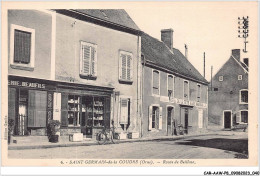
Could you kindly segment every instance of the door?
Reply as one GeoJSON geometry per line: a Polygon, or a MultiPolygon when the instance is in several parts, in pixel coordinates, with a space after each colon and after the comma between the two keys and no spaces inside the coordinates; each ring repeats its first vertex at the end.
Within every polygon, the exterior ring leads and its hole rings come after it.
{"type": "Polygon", "coordinates": [[[224,128],[231,128],[231,112],[229,111],[224,111],[224,128]]]}
{"type": "Polygon", "coordinates": [[[173,128],[174,130],[173,124],[174,126],[173,119],[173,107],[168,107],[167,110],[167,134],[168,136],[173,135],[173,128]]]}
{"type": "Polygon", "coordinates": [[[188,118],[189,114],[189,113],[188,109],[185,109],[185,118],[184,129],[187,134],[188,134],[188,124],[189,116],[188,118]]]}

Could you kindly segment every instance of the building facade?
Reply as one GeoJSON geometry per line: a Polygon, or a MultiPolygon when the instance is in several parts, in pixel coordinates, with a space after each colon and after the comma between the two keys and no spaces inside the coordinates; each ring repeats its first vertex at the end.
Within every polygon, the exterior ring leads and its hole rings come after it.
{"type": "Polygon", "coordinates": [[[188,133],[203,132],[207,127],[208,119],[207,93],[208,83],[202,75],[198,72],[181,52],[173,47],[173,30],[171,29],[161,30],[161,36],[162,42],[146,34],[142,35],[142,61],[143,66],[142,70],[143,80],[142,88],[143,92],[143,103],[142,134],[143,136],[170,135],[174,135],[178,134],[180,129],[182,128],[184,132],[188,133]]]}
{"type": "Polygon", "coordinates": [[[240,49],[233,49],[230,57],[226,62],[215,75],[212,79],[209,88],[209,125],[214,126],[221,128],[225,128],[229,129],[235,127],[236,125],[243,124],[247,125],[248,121],[248,62],[248,58],[242,57],[241,58],[240,49]]]}
{"type": "Polygon", "coordinates": [[[15,119],[15,135],[46,135],[46,127],[50,119],[61,121],[61,136],[80,132],[87,137],[91,138],[104,127],[109,128],[112,124],[116,127],[118,132],[140,132],[140,110],[141,106],[140,77],[138,69],[141,69],[141,43],[140,30],[124,10],[61,10],[8,10],[9,60],[8,76],[9,82],[8,107],[9,118],[15,119]]]}

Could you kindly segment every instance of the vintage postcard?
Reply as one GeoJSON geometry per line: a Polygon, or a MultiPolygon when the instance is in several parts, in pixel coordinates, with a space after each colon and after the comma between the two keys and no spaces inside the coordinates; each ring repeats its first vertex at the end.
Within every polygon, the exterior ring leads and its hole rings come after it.
{"type": "Polygon", "coordinates": [[[164,167],[187,166],[258,166],[258,160],[258,39],[258,2],[225,1],[221,2],[61,2],[2,2],[2,10],[2,129],[1,137],[2,151],[2,166],[159,166],[164,167]]]}

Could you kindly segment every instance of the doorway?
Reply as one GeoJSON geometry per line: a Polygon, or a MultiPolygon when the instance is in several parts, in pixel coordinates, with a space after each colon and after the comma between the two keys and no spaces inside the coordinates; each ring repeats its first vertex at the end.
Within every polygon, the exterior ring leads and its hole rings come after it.
{"type": "Polygon", "coordinates": [[[224,111],[224,128],[231,128],[231,111],[224,111]]]}
{"type": "Polygon", "coordinates": [[[188,122],[189,116],[189,112],[188,108],[185,108],[185,112],[184,110],[185,114],[185,118],[184,129],[187,135],[188,133],[188,122]]]}
{"type": "Polygon", "coordinates": [[[174,119],[173,121],[174,117],[174,108],[172,107],[168,107],[167,110],[167,135],[169,136],[173,135],[174,125],[174,119]]]}

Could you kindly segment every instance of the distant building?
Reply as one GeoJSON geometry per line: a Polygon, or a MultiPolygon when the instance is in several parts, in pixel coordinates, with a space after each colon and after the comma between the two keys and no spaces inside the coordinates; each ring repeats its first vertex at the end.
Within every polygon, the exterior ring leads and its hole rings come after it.
{"type": "Polygon", "coordinates": [[[248,71],[249,73],[248,64],[249,63],[248,58],[240,58],[240,49],[233,49],[230,57],[227,61],[214,76],[209,87],[209,125],[216,126],[221,128],[225,128],[229,129],[234,127],[239,124],[248,124],[248,71]]]}
{"type": "Polygon", "coordinates": [[[173,135],[177,133],[180,128],[183,128],[186,133],[200,132],[206,129],[208,122],[207,106],[208,96],[208,83],[205,78],[201,75],[181,52],[177,49],[173,48],[173,30],[171,29],[161,30],[161,41],[158,40],[146,34],[142,34],[142,54],[143,66],[142,70],[143,80],[142,84],[143,96],[143,104],[142,134],[145,136],[173,135]]]}

